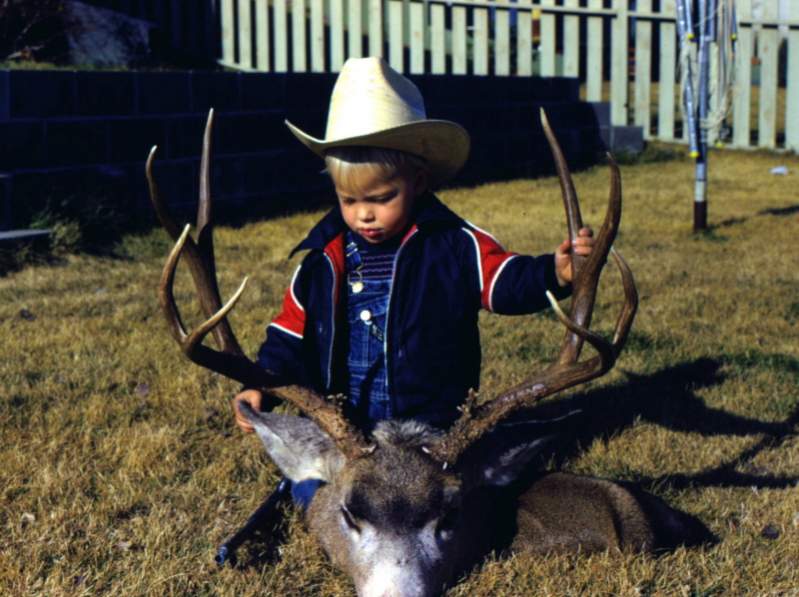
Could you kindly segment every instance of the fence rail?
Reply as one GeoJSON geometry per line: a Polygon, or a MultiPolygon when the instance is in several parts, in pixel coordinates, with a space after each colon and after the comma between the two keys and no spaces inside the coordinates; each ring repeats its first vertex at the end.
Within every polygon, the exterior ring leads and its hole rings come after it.
{"type": "MultiPolygon", "coordinates": [[[[645,137],[671,141],[684,140],[679,98],[680,89],[675,0],[245,0],[219,0],[223,65],[245,70],[287,72],[337,72],[347,57],[383,55],[397,71],[412,73],[509,76],[556,76],[581,77],[587,101],[610,100],[613,125],[635,124],[643,128],[645,137]]],[[[710,131],[712,141],[722,137],[736,147],[799,148],[799,2],[790,2],[789,15],[778,15],[776,2],[764,2],[757,19],[752,11],[753,0],[737,0],[738,30],[734,66],[735,80],[727,129],[710,131]],[[779,84],[780,43],[787,44],[784,67],[787,82],[783,91],[779,84]],[[777,27],[789,28],[784,43],[777,27]]],[[[719,110],[722,93],[712,98],[711,107],[719,110]]]]}

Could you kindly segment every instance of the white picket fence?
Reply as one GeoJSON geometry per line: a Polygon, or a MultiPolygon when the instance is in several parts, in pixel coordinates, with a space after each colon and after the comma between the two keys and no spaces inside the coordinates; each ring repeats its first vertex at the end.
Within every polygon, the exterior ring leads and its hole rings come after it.
{"type": "MultiPolygon", "coordinates": [[[[582,76],[587,101],[610,100],[613,125],[635,124],[643,127],[645,137],[682,142],[675,0],[219,0],[223,65],[245,70],[276,72],[337,72],[347,57],[383,56],[400,72],[486,76],[582,76]]],[[[789,2],[787,19],[778,20],[777,1],[765,0],[757,20],[753,19],[752,0],[737,0],[738,30],[734,68],[736,84],[732,90],[729,143],[735,146],[799,149],[799,0],[789,2]],[[779,89],[778,58],[781,39],[778,27],[787,28],[787,86],[779,89]],[[759,62],[759,78],[753,95],[753,62],[759,62]],[[752,127],[753,109],[757,109],[756,127],[752,127]]]]}

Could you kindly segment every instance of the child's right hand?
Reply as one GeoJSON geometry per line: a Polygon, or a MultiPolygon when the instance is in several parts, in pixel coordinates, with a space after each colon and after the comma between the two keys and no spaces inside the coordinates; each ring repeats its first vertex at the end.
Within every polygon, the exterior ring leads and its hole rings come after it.
{"type": "Polygon", "coordinates": [[[261,391],[254,389],[249,390],[245,390],[236,395],[232,401],[232,405],[235,417],[235,421],[242,431],[246,433],[250,433],[254,432],[254,428],[244,414],[239,411],[239,404],[246,401],[256,412],[260,412],[262,403],[263,395],[261,391]]]}

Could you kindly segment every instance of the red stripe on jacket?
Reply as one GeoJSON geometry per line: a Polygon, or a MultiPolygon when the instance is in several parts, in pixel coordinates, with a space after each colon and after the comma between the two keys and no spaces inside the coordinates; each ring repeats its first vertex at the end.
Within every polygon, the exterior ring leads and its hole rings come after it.
{"type": "Polygon", "coordinates": [[[305,324],[305,310],[297,298],[294,290],[294,286],[298,277],[300,271],[300,267],[298,267],[284,296],[282,310],[271,324],[286,332],[301,338],[303,337],[305,324]]]}
{"type": "Polygon", "coordinates": [[[492,295],[495,282],[505,263],[518,254],[506,251],[493,236],[473,226],[465,230],[473,236],[476,241],[479,260],[479,270],[481,293],[481,305],[485,309],[493,312],[492,295]]]}
{"type": "MultiPolygon", "coordinates": [[[[271,324],[288,333],[302,338],[304,334],[305,320],[305,310],[297,298],[294,288],[302,266],[298,267],[284,296],[282,310],[273,320],[271,324]]],[[[333,268],[334,282],[334,304],[339,304],[339,286],[338,281],[344,273],[345,268],[344,233],[341,233],[328,243],[324,250],[324,254],[328,257],[333,268]]]]}

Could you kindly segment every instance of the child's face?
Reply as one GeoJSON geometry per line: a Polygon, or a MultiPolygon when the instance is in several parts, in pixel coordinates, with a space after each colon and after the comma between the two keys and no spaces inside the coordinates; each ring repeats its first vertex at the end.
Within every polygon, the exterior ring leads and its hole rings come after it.
{"type": "Polygon", "coordinates": [[[365,169],[358,173],[357,180],[350,186],[336,181],[335,186],[343,219],[349,228],[370,243],[377,244],[388,240],[402,233],[409,223],[415,199],[424,189],[424,173],[418,173],[414,176],[398,175],[387,180],[377,172],[365,169]]]}

